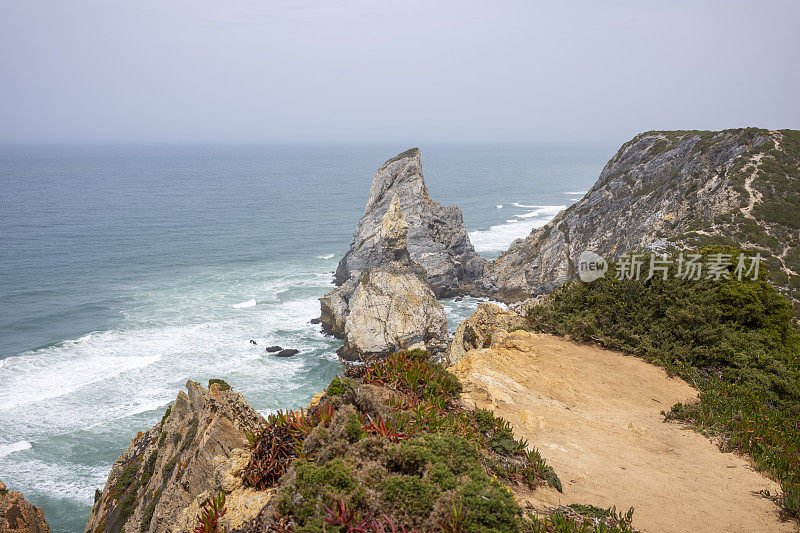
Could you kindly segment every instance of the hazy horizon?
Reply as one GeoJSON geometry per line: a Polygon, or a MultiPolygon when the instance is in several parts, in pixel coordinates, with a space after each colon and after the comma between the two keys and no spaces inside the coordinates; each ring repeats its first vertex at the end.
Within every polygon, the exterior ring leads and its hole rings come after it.
{"type": "Polygon", "coordinates": [[[121,143],[374,144],[379,145],[584,143],[616,146],[640,132],[655,129],[800,128],[800,69],[792,67],[800,36],[794,27],[800,18],[800,3],[787,1],[749,2],[575,2],[557,5],[516,2],[344,3],[238,1],[222,5],[209,1],[53,0],[0,1],[0,67],[5,76],[0,88],[0,144],[92,144],[121,143]]]}

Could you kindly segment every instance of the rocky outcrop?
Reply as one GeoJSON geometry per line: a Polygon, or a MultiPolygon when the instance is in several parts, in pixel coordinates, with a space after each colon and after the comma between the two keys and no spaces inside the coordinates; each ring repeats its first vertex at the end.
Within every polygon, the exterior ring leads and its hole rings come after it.
{"type": "Polygon", "coordinates": [[[505,253],[486,267],[486,280],[495,296],[505,301],[518,301],[550,290],[564,281],[576,276],[576,264],[581,253],[588,249],[609,259],[636,249],[662,250],[670,246],[699,246],[707,244],[731,244],[755,249],[775,258],[773,271],[782,271],[778,284],[788,288],[800,270],[800,255],[790,252],[800,244],[800,200],[800,132],[784,130],[779,132],[750,128],[717,132],[645,132],[626,143],[606,165],[597,182],[581,200],[524,239],[515,241],[505,253]]]}
{"type": "Polygon", "coordinates": [[[5,533],[50,533],[50,529],[45,519],[43,510],[31,504],[24,498],[20,492],[8,490],[5,484],[0,480],[0,532],[5,533]]]}
{"type": "Polygon", "coordinates": [[[490,303],[482,303],[470,317],[459,325],[448,349],[447,358],[450,364],[456,364],[466,356],[468,351],[480,348],[487,348],[501,336],[511,331],[524,328],[526,324],[524,319],[516,312],[504,310],[498,306],[490,303]]]}
{"type": "Polygon", "coordinates": [[[335,282],[340,286],[365,271],[384,265],[393,260],[385,255],[381,234],[382,220],[394,199],[398,201],[407,225],[407,248],[412,260],[421,266],[437,298],[470,291],[482,277],[485,260],[476,254],[467,234],[461,211],[457,206],[444,207],[430,199],[422,174],[420,149],[412,148],[387,161],[375,174],[364,214],[358,224],[349,250],[341,260],[336,271],[335,282]]]}
{"type": "Polygon", "coordinates": [[[258,492],[242,485],[241,473],[249,458],[245,432],[255,433],[263,422],[261,415],[249,406],[242,396],[222,383],[211,383],[209,389],[189,380],[186,393],[181,391],[160,422],[150,430],[138,434],[113,466],[102,493],[98,493],[85,532],[190,532],[196,524],[200,507],[211,496],[224,491],[228,510],[223,519],[223,526],[234,528],[253,518],[269,499],[269,492],[258,492]]]}
{"type": "Polygon", "coordinates": [[[412,259],[407,248],[407,234],[409,226],[404,217],[399,197],[395,194],[381,221],[375,240],[376,246],[372,253],[379,265],[363,271],[320,299],[322,324],[325,330],[344,339],[345,343],[339,354],[346,359],[364,359],[380,354],[421,344],[432,352],[441,351],[446,345],[447,337],[446,318],[443,307],[428,284],[424,269],[412,259]]]}

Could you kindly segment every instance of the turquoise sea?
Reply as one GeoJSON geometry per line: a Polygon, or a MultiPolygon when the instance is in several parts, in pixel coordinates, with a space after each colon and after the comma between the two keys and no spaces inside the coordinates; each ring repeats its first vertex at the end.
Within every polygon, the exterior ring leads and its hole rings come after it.
{"type": "MultiPolygon", "coordinates": [[[[318,298],[331,288],[332,271],[347,248],[366,202],[373,173],[385,161],[408,146],[332,146],[135,145],[126,146],[0,146],[0,480],[42,508],[54,532],[83,532],[96,488],[102,487],[112,464],[137,432],[155,424],[187,380],[225,379],[263,413],[302,406],[336,374],[338,340],[323,336],[309,321],[319,315],[318,298]],[[301,350],[300,356],[276,360],[263,347],[274,344],[301,350]]],[[[614,146],[432,146],[422,146],[424,175],[433,200],[460,206],[475,249],[485,257],[496,257],[514,238],[523,237],[579,198],[593,185],[614,146]]],[[[477,306],[476,299],[444,301],[452,329],[477,306]]]]}

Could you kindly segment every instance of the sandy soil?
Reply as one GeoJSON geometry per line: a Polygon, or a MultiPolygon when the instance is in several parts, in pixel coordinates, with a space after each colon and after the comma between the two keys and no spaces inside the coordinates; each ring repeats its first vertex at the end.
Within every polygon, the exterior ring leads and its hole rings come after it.
{"type": "Polygon", "coordinates": [[[796,522],[781,522],[775,503],[755,493],[762,490],[779,493],[779,485],[754,471],[745,457],[721,452],[711,440],[678,424],[665,422],[660,412],[677,403],[696,399],[697,391],[678,378],[669,378],[663,370],[636,358],[542,334],[519,331],[497,340],[491,349],[473,350],[453,368],[464,384],[467,403],[490,408],[514,424],[516,434],[536,446],[562,480],[563,494],[551,489],[538,489],[527,496],[520,494],[521,501],[541,510],[563,504],[580,503],[625,510],[634,506],[634,527],[642,531],[659,532],[715,531],[720,532],[800,531],[796,522]]]}

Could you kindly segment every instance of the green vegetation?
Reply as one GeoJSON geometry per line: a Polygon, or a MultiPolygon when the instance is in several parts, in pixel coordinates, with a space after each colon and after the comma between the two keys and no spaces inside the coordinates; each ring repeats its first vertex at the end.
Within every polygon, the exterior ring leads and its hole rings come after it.
{"type": "Polygon", "coordinates": [[[330,396],[341,396],[345,391],[349,385],[348,380],[344,379],[339,379],[339,377],[335,377],[331,382],[328,387],[326,392],[330,396]]]}
{"type": "Polygon", "coordinates": [[[179,458],[179,454],[177,454],[167,461],[162,472],[162,477],[164,482],[168,481],[177,463],[179,458]]]}
{"type": "Polygon", "coordinates": [[[199,420],[195,415],[190,421],[185,439],[178,453],[179,454],[183,453],[193,442],[197,432],[199,420]]]}
{"type": "Polygon", "coordinates": [[[158,458],[158,451],[156,450],[151,453],[146,462],[142,472],[141,481],[141,486],[146,487],[153,473],[155,468],[155,464],[158,458]]]}
{"type": "Polygon", "coordinates": [[[220,391],[227,391],[233,389],[228,383],[221,379],[213,378],[208,381],[208,388],[210,389],[212,385],[216,384],[220,391]]]}
{"type": "Polygon", "coordinates": [[[169,405],[166,410],[163,416],[162,415],[161,423],[162,425],[169,416],[171,412],[171,409],[172,405],[169,405]]]}
{"type": "MultiPolygon", "coordinates": [[[[695,247],[714,245],[740,246],[760,253],[767,258],[772,279],[794,303],[796,311],[800,312],[800,264],[800,231],[800,131],[784,130],[774,133],[754,128],[740,130],[727,130],[718,134],[701,136],[692,148],[692,152],[713,150],[713,143],[722,138],[718,136],[729,132],[739,135],[739,141],[749,146],[736,158],[725,174],[731,186],[740,195],[740,205],[731,211],[712,220],[696,220],[680,234],[670,236],[669,241],[695,247]],[[749,218],[739,209],[748,206],[752,195],[747,188],[748,180],[755,173],[755,179],[748,183],[756,200],[751,213],[753,218],[749,218]]],[[[696,188],[684,192],[684,198],[696,194],[696,188]]],[[[664,132],[669,136],[699,132],[664,132]]]]}
{"type": "Polygon", "coordinates": [[[360,441],[364,434],[362,428],[362,423],[357,415],[353,414],[348,420],[347,424],[345,428],[346,436],[350,442],[355,442],[360,441]]]}
{"type": "Polygon", "coordinates": [[[615,508],[601,509],[593,506],[577,505],[572,505],[560,508],[548,516],[541,518],[531,515],[528,530],[534,533],[602,533],[615,531],[622,532],[634,532],[631,526],[633,511],[632,507],[625,514],[617,512],[615,508]]]}
{"type": "Polygon", "coordinates": [[[142,515],[142,519],[140,529],[141,533],[145,533],[149,530],[155,508],[161,496],[161,492],[159,491],[150,494],[151,499],[150,500],[144,509],[142,515]]]}
{"type": "Polygon", "coordinates": [[[340,381],[349,381],[346,395],[326,395],[320,403],[303,412],[280,412],[268,418],[268,424],[251,441],[252,454],[243,476],[247,485],[262,488],[278,485],[279,495],[272,520],[275,526],[313,531],[347,531],[432,530],[473,532],[529,531],[535,527],[516,502],[511,487],[532,489],[545,484],[561,490],[560,480],[535,449],[529,450],[526,442],[514,438],[510,424],[487,410],[464,409],[459,402],[460,382],[439,364],[431,362],[425,350],[395,353],[384,359],[357,366],[346,366],[340,381]]]}
{"type": "Polygon", "coordinates": [[[195,533],[222,533],[223,529],[227,532],[227,528],[223,528],[220,523],[221,518],[225,515],[227,510],[225,504],[226,497],[224,492],[219,492],[216,496],[208,498],[202,505],[200,514],[197,518],[197,524],[193,531],[195,533]]]}
{"type": "Polygon", "coordinates": [[[139,458],[134,458],[128,462],[116,481],[113,490],[114,494],[119,495],[126,493],[136,480],[137,475],[139,471],[141,459],[139,458]]]}
{"type": "MultiPolygon", "coordinates": [[[[554,290],[550,302],[532,310],[528,320],[540,330],[589,341],[640,356],[679,375],[700,389],[700,401],[694,405],[675,405],[666,417],[684,421],[720,438],[723,449],[749,453],[759,468],[769,472],[781,481],[784,493],[781,503],[786,514],[795,517],[800,515],[800,398],[800,339],[790,303],[767,280],[763,269],[759,280],[737,280],[729,268],[732,279],[692,281],[676,278],[674,264],[666,280],[658,276],[646,281],[613,279],[617,266],[612,264],[606,277],[591,283],[570,282],[554,290]]],[[[738,250],[712,247],[702,250],[703,254],[727,253],[738,254],[738,250]]]]}

